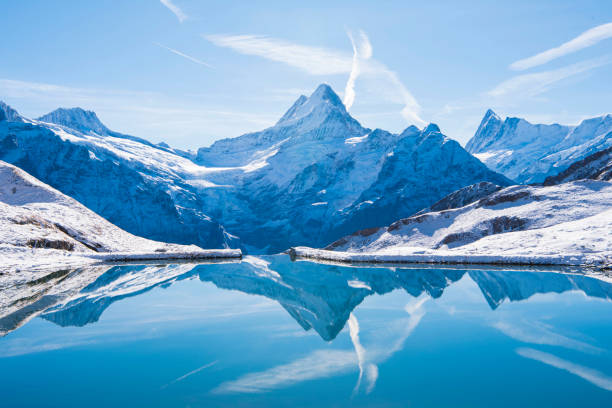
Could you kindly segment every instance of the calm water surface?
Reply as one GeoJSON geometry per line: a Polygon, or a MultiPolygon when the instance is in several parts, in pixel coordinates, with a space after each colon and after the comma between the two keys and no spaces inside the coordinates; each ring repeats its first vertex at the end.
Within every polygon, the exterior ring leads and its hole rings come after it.
{"type": "Polygon", "coordinates": [[[602,277],[571,273],[497,269],[354,267],[290,261],[287,256],[247,257],[240,263],[197,265],[151,265],[105,266],[59,271],[33,282],[0,281],[0,355],[0,406],[5,407],[251,407],[299,406],[470,407],[611,407],[612,401],[612,284],[602,277]]]}

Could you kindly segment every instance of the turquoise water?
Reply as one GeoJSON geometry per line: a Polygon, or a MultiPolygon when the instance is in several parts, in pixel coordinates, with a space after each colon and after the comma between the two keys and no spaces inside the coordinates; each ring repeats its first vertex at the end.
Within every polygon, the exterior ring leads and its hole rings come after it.
{"type": "Polygon", "coordinates": [[[302,406],[459,407],[603,407],[612,405],[612,284],[597,276],[547,271],[508,270],[479,267],[472,269],[453,268],[353,267],[290,261],[287,256],[271,256],[224,264],[102,266],[59,272],[34,282],[0,285],[0,342],[0,406],[5,407],[252,407],[302,406]]]}

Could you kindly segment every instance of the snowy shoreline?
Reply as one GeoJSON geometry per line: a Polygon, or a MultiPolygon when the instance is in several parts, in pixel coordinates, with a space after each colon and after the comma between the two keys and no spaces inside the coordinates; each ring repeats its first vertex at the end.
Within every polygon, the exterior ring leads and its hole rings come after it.
{"type": "Polygon", "coordinates": [[[27,270],[31,272],[44,271],[51,269],[74,268],[112,263],[155,262],[173,261],[180,262],[237,260],[242,259],[242,251],[238,249],[209,249],[186,251],[162,252],[137,252],[71,253],[67,251],[40,248],[28,249],[19,248],[19,250],[6,251],[6,245],[0,245],[0,253],[2,257],[0,264],[0,275],[7,272],[27,270]]]}
{"type": "Polygon", "coordinates": [[[181,252],[120,252],[93,254],[88,254],[86,257],[107,262],[127,262],[136,261],[169,260],[192,260],[211,259],[242,258],[242,251],[239,249],[203,249],[205,250],[181,252]]]}
{"type": "Polygon", "coordinates": [[[577,254],[559,255],[476,255],[437,250],[423,250],[418,253],[404,253],[400,251],[368,252],[354,253],[324,250],[305,247],[292,247],[287,252],[292,259],[306,259],[331,261],[343,263],[396,263],[419,264],[466,264],[489,265],[514,265],[537,266],[570,266],[593,267],[600,269],[607,269],[612,268],[612,260],[605,256],[577,254]]]}

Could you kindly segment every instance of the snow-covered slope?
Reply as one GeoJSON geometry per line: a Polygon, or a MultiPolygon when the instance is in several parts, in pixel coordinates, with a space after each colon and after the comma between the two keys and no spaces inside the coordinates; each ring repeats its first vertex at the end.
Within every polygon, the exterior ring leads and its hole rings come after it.
{"type": "Polygon", "coordinates": [[[384,228],[361,231],[337,241],[325,249],[342,252],[359,253],[363,256],[344,259],[362,260],[377,255],[384,255],[379,260],[478,262],[583,264],[588,263],[606,264],[612,262],[612,183],[592,180],[584,180],[549,186],[514,186],[503,189],[466,206],[448,210],[429,212],[400,220],[384,228]]]}
{"type": "Polygon", "coordinates": [[[612,146],[608,148],[594,153],[579,161],[574,163],[565,170],[557,175],[548,177],[543,184],[546,185],[553,185],[576,180],[585,179],[589,179],[607,181],[612,181],[612,146]]]}
{"type": "Polygon", "coordinates": [[[612,146],[612,114],[585,120],[576,126],[532,124],[523,119],[509,117],[503,120],[491,110],[488,110],[474,136],[466,145],[466,150],[482,160],[489,168],[506,176],[520,183],[533,183],[542,182],[547,177],[556,175],[573,163],[595,152],[612,146]]]}
{"type": "MultiPolygon", "coordinates": [[[[97,125],[90,115],[85,115],[89,120],[82,123],[80,127],[86,134],[67,126],[30,120],[18,116],[19,121],[0,121],[0,159],[18,166],[37,178],[73,198],[119,227],[133,234],[160,241],[196,245],[207,248],[219,248],[238,245],[235,238],[226,233],[222,226],[203,212],[204,205],[190,179],[197,178],[197,185],[203,184],[207,168],[195,165],[192,161],[165,148],[142,142],[137,138],[114,134],[97,134],[91,126],[98,130],[106,129],[102,124],[97,125]]],[[[77,126],[80,115],[74,114],[74,110],[62,110],[50,115],[46,120],[55,120],[77,126]]]]}
{"type": "Polygon", "coordinates": [[[125,230],[148,238],[178,243],[192,243],[209,248],[236,244],[235,235],[253,252],[277,252],[294,245],[321,246],[355,230],[387,224],[428,206],[461,187],[484,181],[500,185],[510,185],[510,180],[490,170],[432,124],[423,129],[411,126],[399,134],[363,128],[346,110],[340,99],[328,85],[321,85],[309,97],[301,96],[276,125],[262,131],[215,142],[211,147],[199,149],[196,158],[172,150],[165,145],[156,145],[109,131],[93,113],[77,109],[61,109],[39,118],[44,121],[0,122],[0,159],[14,164],[77,200],[125,230]]]}
{"type": "Polygon", "coordinates": [[[162,257],[171,253],[193,254],[202,252],[199,247],[161,243],[138,237],[124,231],[102,218],[73,199],[34,178],[22,170],[0,160],[0,254],[3,268],[22,264],[27,265],[43,265],[49,263],[85,263],[84,258],[92,260],[114,259],[112,253],[119,253],[127,258],[126,253],[145,255],[152,257],[162,257]]]}

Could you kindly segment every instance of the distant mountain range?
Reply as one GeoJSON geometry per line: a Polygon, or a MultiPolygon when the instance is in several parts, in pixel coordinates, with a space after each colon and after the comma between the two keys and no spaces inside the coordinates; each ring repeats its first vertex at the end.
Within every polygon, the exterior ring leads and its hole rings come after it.
{"type": "Polygon", "coordinates": [[[364,128],[348,114],[340,99],[328,85],[320,85],[310,97],[301,96],[275,126],[262,131],[219,141],[193,154],[176,150],[164,144],[156,145],[139,138],[111,131],[99,121],[95,113],[77,109],[59,109],[36,120],[25,119],[3,103],[0,107],[0,159],[12,163],[73,198],[128,232],[152,239],[205,247],[242,246],[254,252],[277,252],[294,245],[322,246],[358,229],[380,226],[410,215],[464,186],[484,181],[503,186],[511,184],[509,179],[489,169],[433,124],[421,129],[411,126],[399,134],[364,128]]]}
{"type": "Polygon", "coordinates": [[[541,183],[548,177],[557,175],[572,164],[596,152],[612,146],[612,115],[608,114],[582,121],[578,126],[532,124],[521,118],[507,117],[504,121],[491,110],[488,110],[475,134],[466,146],[466,150],[480,159],[491,169],[502,174],[518,183],[541,183]]]}

